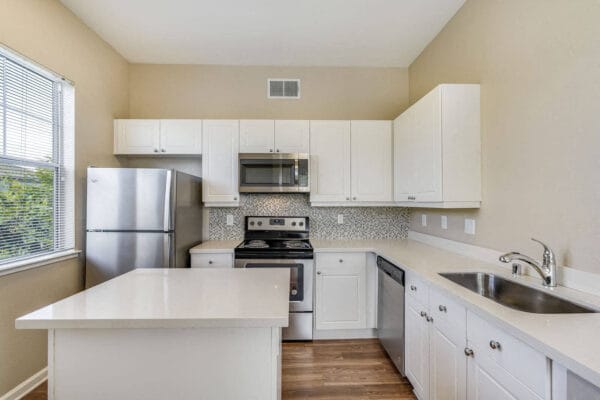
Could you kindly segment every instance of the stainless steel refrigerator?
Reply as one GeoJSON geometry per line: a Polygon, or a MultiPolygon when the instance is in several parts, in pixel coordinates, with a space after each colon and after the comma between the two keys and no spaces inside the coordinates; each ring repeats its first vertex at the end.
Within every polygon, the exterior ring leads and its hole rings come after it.
{"type": "Polygon", "coordinates": [[[87,171],[86,260],[86,288],[90,287],[136,268],[160,268],[189,267],[189,248],[201,242],[202,228],[201,178],[173,170],[165,169],[130,168],[98,168],[90,167],[87,171]]]}

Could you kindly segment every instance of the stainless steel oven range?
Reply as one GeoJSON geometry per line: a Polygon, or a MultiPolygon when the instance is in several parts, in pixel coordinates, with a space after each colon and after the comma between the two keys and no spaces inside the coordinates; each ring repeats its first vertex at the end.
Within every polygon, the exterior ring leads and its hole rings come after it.
{"type": "Polygon", "coordinates": [[[283,329],[283,340],[289,341],[304,340],[313,340],[313,275],[314,265],[313,249],[308,239],[309,235],[309,217],[262,217],[246,216],[245,221],[245,230],[244,241],[234,251],[236,268],[289,268],[291,277],[290,288],[290,309],[289,326],[283,329]]]}

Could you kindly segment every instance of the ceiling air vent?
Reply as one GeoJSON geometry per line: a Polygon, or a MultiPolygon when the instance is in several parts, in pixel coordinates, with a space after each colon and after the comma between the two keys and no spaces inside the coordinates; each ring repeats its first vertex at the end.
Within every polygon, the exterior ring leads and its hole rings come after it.
{"type": "Polygon", "coordinates": [[[300,79],[268,79],[267,94],[269,99],[300,99],[300,79]]]}

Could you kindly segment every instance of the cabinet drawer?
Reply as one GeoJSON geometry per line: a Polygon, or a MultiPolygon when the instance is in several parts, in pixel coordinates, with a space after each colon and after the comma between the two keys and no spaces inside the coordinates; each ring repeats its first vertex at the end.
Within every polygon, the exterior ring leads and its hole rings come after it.
{"type": "Polygon", "coordinates": [[[430,288],[429,293],[429,300],[430,314],[434,319],[435,323],[443,330],[462,332],[462,336],[464,337],[466,330],[466,309],[461,305],[436,290],[430,288]]]}
{"type": "Polygon", "coordinates": [[[544,398],[547,373],[546,357],[529,346],[490,323],[468,311],[467,316],[467,335],[468,345],[473,348],[477,356],[484,357],[498,365],[542,398],[544,398]]]}
{"type": "Polygon", "coordinates": [[[202,254],[191,254],[191,268],[233,268],[233,255],[228,253],[204,253],[202,254]]]}
{"type": "Polygon", "coordinates": [[[412,297],[421,303],[426,306],[429,304],[428,299],[429,298],[428,287],[423,281],[416,277],[411,273],[407,273],[405,279],[405,289],[406,295],[412,297]]]}
{"type": "Polygon", "coordinates": [[[349,268],[364,267],[366,264],[366,253],[321,253],[317,255],[317,268],[333,268],[337,267],[342,268],[349,268]]]}

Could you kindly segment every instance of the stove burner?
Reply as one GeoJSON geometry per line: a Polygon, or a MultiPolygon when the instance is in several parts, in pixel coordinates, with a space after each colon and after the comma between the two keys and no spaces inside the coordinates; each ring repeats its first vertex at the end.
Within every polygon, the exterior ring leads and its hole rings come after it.
{"type": "Polygon", "coordinates": [[[268,248],[269,246],[266,241],[262,240],[251,240],[246,243],[245,243],[243,247],[248,248],[268,248]]]}
{"type": "Polygon", "coordinates": [[[299,240],[296,240],[292,241],[284,241],[282,245],[286,248],[297,249],[303,249],[310,248],[310,245],[306,242],[304,242],[299,240]]]}

